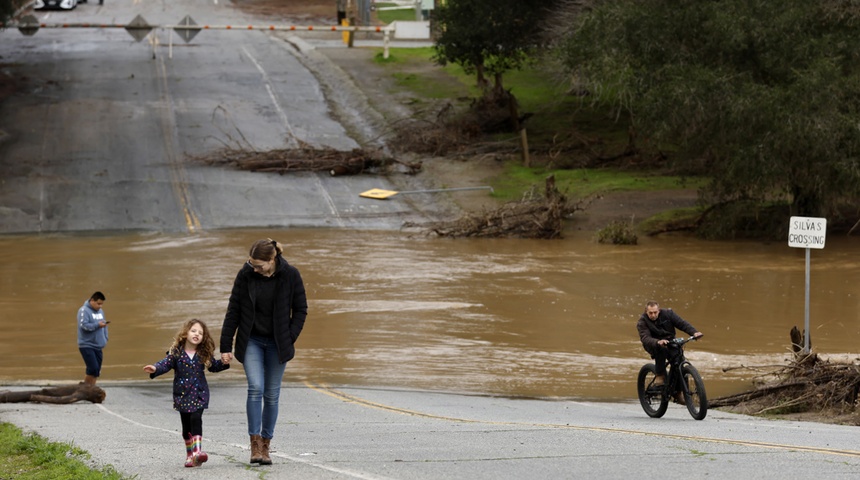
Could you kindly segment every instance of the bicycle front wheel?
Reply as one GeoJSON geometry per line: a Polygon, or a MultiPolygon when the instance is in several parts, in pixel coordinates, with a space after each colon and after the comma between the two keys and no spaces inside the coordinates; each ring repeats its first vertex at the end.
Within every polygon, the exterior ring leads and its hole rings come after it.
{"type": "Polygon", "coordinates": [[[668,396],[664,394],[665,390],[665,386],[655,386],[654,381],[656,377],[656,366],[653,364],[645,364],[640,370],[637,380],[637,390],[640,403],[643,409],[648,416],[654,418],[659,418],[663,416],[667,409],[669,401],[668,396]]]}
{"type": "Polygon", "coordinates": [[[686,397],[686,405],[689,412],[694,419],[701,420],[705,418],[708,408],[708,402],[703,381],[698,371],[691,364],[687,363],[682,366],[683,380],[687,387],[689,393],[686,397]]]}

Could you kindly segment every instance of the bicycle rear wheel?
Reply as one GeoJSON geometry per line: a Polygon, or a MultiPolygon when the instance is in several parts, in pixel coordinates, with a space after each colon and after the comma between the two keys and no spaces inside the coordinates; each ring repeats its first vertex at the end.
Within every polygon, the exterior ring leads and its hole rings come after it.
{"type": "Polygon", "coordinates": [[[669,399],[663,386],[656,386],[653,384],[656,377],[656,366],[653,364],[645,364],[640,370],[637,380],[637,390],[640,403],[643,409],[648,416],[654,418],[659,418],[664,415],[668,407],[669,399]]]}
{"type": "Polygon", "coordinates": [[[690,394],[686,398],[686,405],[689,412],[694,419],[701,420],[705,418],[708,408],[708,402],[703,381],[698,371],[691,364],[687,363],[681,367],[684,382],[690,394]]]}

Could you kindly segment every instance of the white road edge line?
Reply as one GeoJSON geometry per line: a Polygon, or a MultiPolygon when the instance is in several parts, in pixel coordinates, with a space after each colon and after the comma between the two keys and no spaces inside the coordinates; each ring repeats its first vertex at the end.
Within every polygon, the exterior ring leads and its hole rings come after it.
{"type": "Polygon", "coordinates": [[[290,136],[293,142],[298,146],[299,144],[299,140],[292,129],[288,118],[285,112],[280,105],[271,85],[271,82],[267,73],[253,55],[248,51],[247,47],[242,46],[242,50],[255,66],[261,74],[265,83],[266,89],[271,100],[290,136]]]}
{"type": "MultiPolygon", "coordinates": [[[[357,471],[325,465],[302,458],[280,453],[273,452],[269,455],[305,464],[313,467],[349,476],[353,478],[365,480],[394,480],[387,477],[374,475],[357,471]]],[[[104,411],[104,412],[136,426],[167,433],[181,437],[180,433],[176,431],[148,425],[135,421],[120,414],[112,411],[102,404],[97,404],[97,407],[104,411]]],[[[251,450],[248,446],[237,444],[212,440],[211,438],[204,438],[207,442],[220,444],[245,450],[251,450]]]]}

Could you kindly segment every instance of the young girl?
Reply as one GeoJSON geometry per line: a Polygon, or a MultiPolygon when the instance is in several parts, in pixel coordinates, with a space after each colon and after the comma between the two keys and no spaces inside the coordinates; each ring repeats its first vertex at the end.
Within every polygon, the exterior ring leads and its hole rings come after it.
{"type": "Polygon", "coordinates": [[[208,407],[209,397],[209,389],[205,376],[204,367],[211,372],[219,372],[229,368],[229,364],[214,358],[214,342],[206,325],[201,320],[193,319],[184,324],[177,333],[166,357],[154,365],[147,365],[142,369],[149,374],[151,379],[174,369],[173,393],[174,409],[180,412],[182,427],[182,434],[185,441],[187,458],[184,467],[197,467],[208,460],[208,455],[202,451],[202,411],[208,407]]]}

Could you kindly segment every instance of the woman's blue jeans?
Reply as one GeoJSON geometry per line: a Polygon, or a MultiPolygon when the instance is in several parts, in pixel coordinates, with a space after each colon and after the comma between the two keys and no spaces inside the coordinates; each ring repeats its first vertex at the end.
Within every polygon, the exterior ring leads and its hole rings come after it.
{"type": "Polygon", "coordinates": [[[248,383],[248,390],[246,407],[249,435],[260,435],[264,438],[269,439],[273,438],[275,425],[277,421],[280,391],[286,363],[280,363],[277,346],[273,338],[258,337],[252,335],[247,344],[243,366],[245,371],[248,383]]]}

